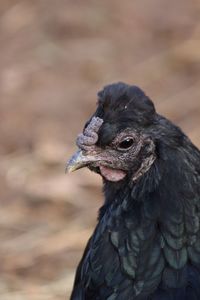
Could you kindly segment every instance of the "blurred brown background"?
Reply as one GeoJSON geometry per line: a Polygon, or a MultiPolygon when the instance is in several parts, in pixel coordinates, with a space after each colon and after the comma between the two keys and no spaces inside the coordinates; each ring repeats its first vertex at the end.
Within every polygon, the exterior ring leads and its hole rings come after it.
{"type": "Polygon", "coordinates": [[[158,0],[114,0],[106,1],[76,0],[72,1],[62,0],[0,0],[0,168],[0,239],[0,298],[6,300],[23,300],[68,299],[72,285],[75,268],[82,254],[83,249],[95,223],[98,208],[102,202],[100,177],[84,169],[72,175],[64,175],[65,162],[75,149],[75,138],[90,114],[95,109],[96,99],[96,92],[106,84],[119,80],[138,85],[153,99],[159,112],[165,115],[180,125],[196,145],[200,147],[200,1],[176,0],[178,1],[158,0]]]}

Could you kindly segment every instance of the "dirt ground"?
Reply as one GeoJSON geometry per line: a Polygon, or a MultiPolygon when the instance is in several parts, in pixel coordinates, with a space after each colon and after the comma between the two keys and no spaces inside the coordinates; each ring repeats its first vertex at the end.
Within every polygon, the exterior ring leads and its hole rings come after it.
{"type": "Polygon", "coordinates": [[[0,298],[4,300],[55,300],[68,299],[72,287],[74,272],[86,242],[95,224],[97,212],[102,203],[101,179],[85,169],[71,175],[65,175],[64,171],[66,162],[75,149],[75,138],[90,114],[95,110],[96,94],[105,84],[119,80],[138,85],[153,99],[159,112],[165,115],[182,127],[196,145],[200,145],[200,1],[186,0],[171,1],[147,0],[140,1],[118,0],[103,1],[81,0],[33,0],[0,0],[0,153],[0,240],[0,298]]]}

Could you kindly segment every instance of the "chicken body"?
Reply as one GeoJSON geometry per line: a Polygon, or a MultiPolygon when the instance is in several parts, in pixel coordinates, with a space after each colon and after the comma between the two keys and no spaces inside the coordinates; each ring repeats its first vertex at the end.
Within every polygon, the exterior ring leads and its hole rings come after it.
{"type": "Polygon", "coordinates": [[[79,156],[75,155],[68,164],[67,168],[79,168],[85,166],[100,174],[103,178],[105,201],[99,213],[98,223],[94,232],[89,241],[77,270],[71,300],[200,300],[200,229],[199,225],[200,211],[200,152],[179,128],[169,121],[156,113],[152,101],[137,87],[119,83],[105,87],[99,94],[99,103],[96,111],[92,117],[86,124],[82,134],[77,138],[77,144],[80,149],[79,156]]]}

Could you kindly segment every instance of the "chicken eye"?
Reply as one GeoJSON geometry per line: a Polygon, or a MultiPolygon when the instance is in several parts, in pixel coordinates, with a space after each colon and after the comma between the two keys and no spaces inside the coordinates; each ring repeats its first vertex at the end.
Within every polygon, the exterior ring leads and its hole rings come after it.
{"type": "Polygon", "coordinates": [[[117,148],[120,150],[126,150],[130,148],[131,148],[131,145],[132,147],[134,140],[133,142],[133,138],[129,137],[125,139],[119,143],[117,148]]]}

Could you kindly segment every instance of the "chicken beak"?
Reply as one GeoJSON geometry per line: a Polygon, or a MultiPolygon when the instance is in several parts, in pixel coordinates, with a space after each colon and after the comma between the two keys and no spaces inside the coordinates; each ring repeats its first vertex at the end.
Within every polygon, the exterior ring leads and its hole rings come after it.
{"type": "Polygon", "coordinates": [[[84,167],[88,165],[93,162],[96,162],[98,160],[97,157],[87,154],[85,156],[81,150],[78,150],[70,159],[67,163],[65,171],[67,172],[65,173],[70,173],[74,171],[84,167]]]}

